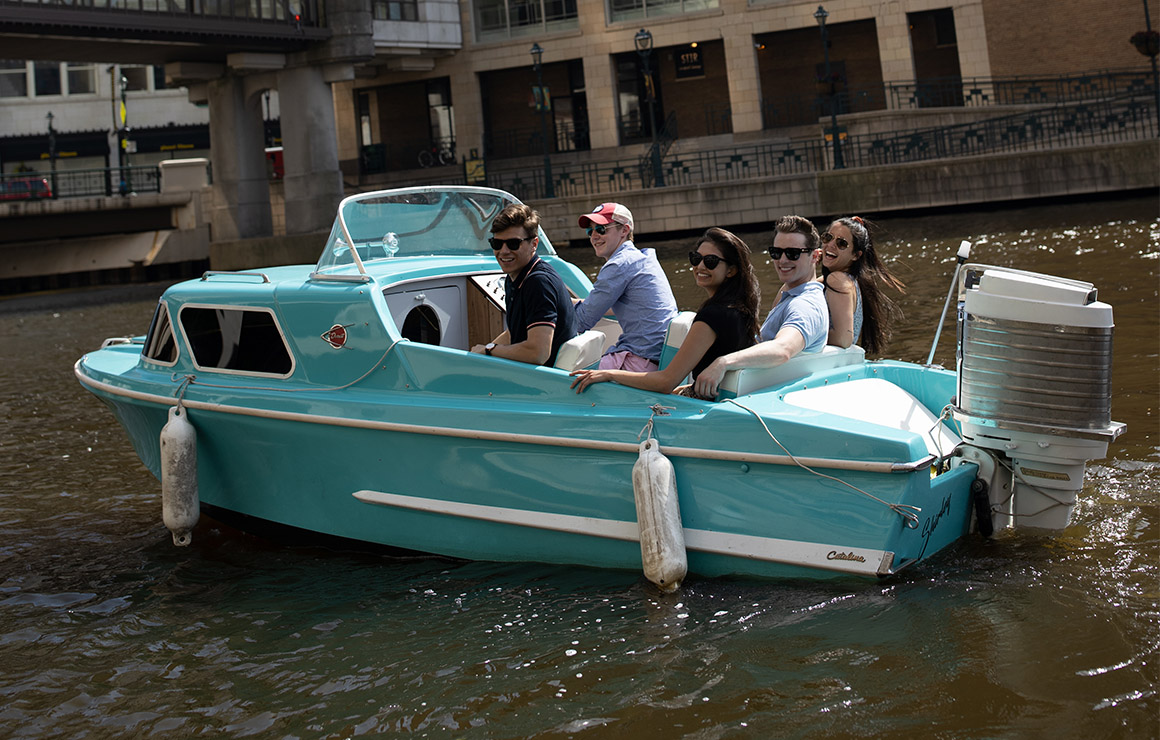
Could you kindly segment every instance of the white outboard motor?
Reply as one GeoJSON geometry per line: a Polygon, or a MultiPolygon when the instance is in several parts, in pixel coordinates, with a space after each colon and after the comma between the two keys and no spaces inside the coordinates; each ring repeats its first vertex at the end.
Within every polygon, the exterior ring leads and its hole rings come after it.
{"type": "Polygon", "coordinates": [[[999,465],[989,490],[993,525],[1061,529],[1067,526],[1088,460],[1104,458],[1109,443],[1122,433],[1126,425],[1111,421],[1111,370],[1113,321],[1111,305],[1097,301],[1093,284],[1006,268],[967,264],[960,289],[957,405],[952,410],[966,444],[992,451],[999,465]]]}

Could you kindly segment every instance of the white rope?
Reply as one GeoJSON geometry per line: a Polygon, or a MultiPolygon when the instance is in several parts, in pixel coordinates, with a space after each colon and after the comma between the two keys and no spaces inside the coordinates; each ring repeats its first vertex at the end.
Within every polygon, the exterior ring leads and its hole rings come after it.
{"type": "Polygon", "coordinates": [[[670,410],[674,410],[675,407],[664,406],[659,403],[650,406],[651,413],[650,418],[637,436],[638,442],[643,435],[647,439],[651,439],[654,427],[654,420],[656,416],[668,416],[670,410]]]}
{"type": "Polygon", "coordinates": [[[908,528],[917,528],[919,522],[918,515],[922,511],[921,507],[888,502],[866,491],[836,477],[819,472],[800,462],[773,434],[758,413],[733,399],[725,400],[752,414],[756,418],[768,435],[785,453],[795,464],[813,475],[839,483],[889,508],[905,520],[908,528]]]}

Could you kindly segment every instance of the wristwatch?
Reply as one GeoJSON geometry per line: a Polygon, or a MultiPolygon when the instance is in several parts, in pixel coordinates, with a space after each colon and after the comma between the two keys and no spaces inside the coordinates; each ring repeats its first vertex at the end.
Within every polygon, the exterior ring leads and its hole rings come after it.
{"type": "Polygon", "coordinates": [[[485,345],[485,355],[491,356],[493,351],[496,346],[496,342],[490,342],[485,345]]]}

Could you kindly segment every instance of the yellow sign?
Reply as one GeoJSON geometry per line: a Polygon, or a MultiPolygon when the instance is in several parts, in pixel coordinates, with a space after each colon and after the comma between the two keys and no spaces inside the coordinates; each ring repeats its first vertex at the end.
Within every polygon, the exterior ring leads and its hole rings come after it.
{"type": "Polygon", "coordinates": [[[485,164],[483,159],[467,159],[464,163],[466,183],[470,185],[486,184],[486,173],[485,164]]]}
{"type": "Polygon", "coordinates": [[[120,103],[119,112],[120,122],[123,128],[126,122],[127,112],[125,102],[122,100],[120,103]]]}

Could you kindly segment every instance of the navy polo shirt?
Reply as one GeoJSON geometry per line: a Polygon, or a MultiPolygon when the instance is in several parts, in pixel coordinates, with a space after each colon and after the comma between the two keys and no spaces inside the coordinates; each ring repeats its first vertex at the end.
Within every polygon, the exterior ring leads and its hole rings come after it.
{"type": "Polygon", "coordinates": [[[551,326],[554,330],[550,356],[544,364],[550,366],[554,365],[560,345],[577,335],[577,322],[570,295],[558,273],[538,256],[513,280],[510,276],[505,281],[506,320],[511,343],[515,344],[526,341],[529,329],[538,326],[551,326]]]}

